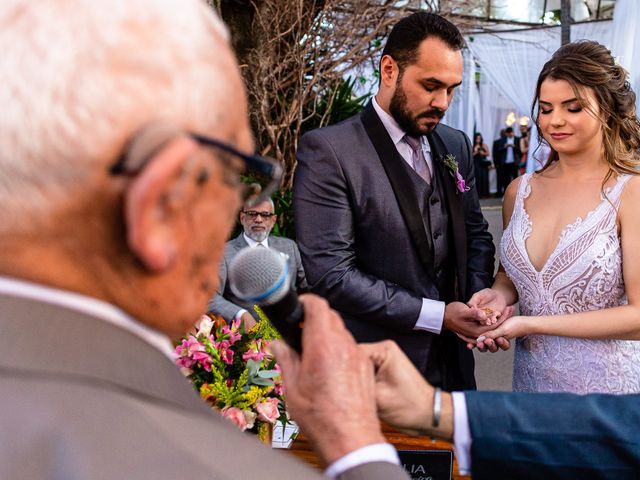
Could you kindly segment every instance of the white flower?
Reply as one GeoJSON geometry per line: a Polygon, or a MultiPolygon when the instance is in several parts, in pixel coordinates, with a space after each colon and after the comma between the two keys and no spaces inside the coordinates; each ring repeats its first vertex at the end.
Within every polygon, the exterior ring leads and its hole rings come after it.
{"type": "Polygon", "coordinates": [[[206,336],[210,335],[214,323],[209,316],[205,315],[202,315],[199,321],[198,330],[198,335],[202,334],[202,335],[206,336]]]}
{"type": "Polygon", "coordinates": [[[253,428],[255,421],[257,417],[257,414],[253,412],[246,410],[241,411],[244,415],[247,426],[246,428],[249,429],[253,428]]]}

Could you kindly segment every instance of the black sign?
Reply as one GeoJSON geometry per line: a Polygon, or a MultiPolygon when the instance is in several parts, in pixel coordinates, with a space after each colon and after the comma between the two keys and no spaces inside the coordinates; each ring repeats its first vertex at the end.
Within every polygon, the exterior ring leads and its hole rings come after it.
{"type": "Polygon", "coordinates": [[[453,455],[452,451],[446,450],[398,450],[401,463],[410,476],[412,480],[451,480],[453,467],[453,455]]]}

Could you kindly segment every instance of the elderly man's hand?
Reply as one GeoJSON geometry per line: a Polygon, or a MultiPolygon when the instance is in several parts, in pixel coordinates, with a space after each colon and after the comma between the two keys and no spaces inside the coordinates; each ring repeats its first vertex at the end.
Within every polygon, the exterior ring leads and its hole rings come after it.
{"type": "Polygon", "coordinates": [[[397,429],[411,435],[428,435],[450,440],[453,436],[453,414],[452,399],[449,393],[443,392],[441,400],[441,416],[438,428],[432,426],[433,414],[434,388],[424,380],[422,376],[393,340],[368,344],[361,344],[360,348],[372,361],[376,369],[376,397],[379,415],[382,420],[397,429]]]}
{"type": "Polygon", "coordinates": [[[336,312],[331,309],[325,300],[313,295],[304,295],[299,298],[304,307],[305,315],[302,337],[303,350],[301,356],[282,342],[274,342],[272,350],[281,366],[287,401],[287,409],[309,439],[322,461],[329,464],[352,451],[370,444],[387,442],[381,432],[376,410],[374,383],[374,368],[366,352],[360,349],[336,312]]]}

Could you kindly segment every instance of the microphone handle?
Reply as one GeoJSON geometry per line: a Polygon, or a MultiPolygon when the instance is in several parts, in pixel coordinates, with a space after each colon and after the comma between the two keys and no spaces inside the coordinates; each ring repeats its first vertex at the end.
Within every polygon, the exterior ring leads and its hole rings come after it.
{"type": "Polygon", "coordinates": [[[302,351],[302,343],[301,339],[304,315],[304,310],[302,305],[298,300],[298,296],[292,288],[289,293],[279,301],[271,305],[260,305],[260,307],[268,317],[272,324],[279,332],[282,338],[288,345],[299,353],[302,351]]]}

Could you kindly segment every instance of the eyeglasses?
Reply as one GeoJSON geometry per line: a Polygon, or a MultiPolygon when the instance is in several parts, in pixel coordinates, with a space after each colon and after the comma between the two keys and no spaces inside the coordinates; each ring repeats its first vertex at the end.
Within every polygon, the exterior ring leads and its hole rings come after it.
{"type": "MultiPolygon", "coordinates": [[[[258,185],[264,185],[260,191],[249,185],[242,184],[243,189],[242,194],[243,200],[251,205],[260,203],[268,199],[280,185],[283,170],[280,164],[275,160],[257,155],[248,155],[241,152],[234,147],[224,142],[202,135],[190,132],[185,132],[188,136],[202,146],[215,148],[226,154],[218,156],[228,168],[235,170],[239,173],[227,155],[231,155],[242,160],[244,167],[242,171],[252,173],[256,178],[258,185]]],[[[140,173],[154,153],[170,139],[183,133],[173,125],[160,123],[150,125],[137,134],[130,142],[125,152],[109,170],[111,175],[135,175],[140,173]]],[[[239,178],[231,183],[235,185],[240,183],[239,178]]]]}
{"type": "Polygon", "coordinates": [[[277,215],[273,213],[265,211],[260,212],[251,210],[245,211],[243,209],[242,213],[246,215],[251,219],[255,219],[259,216],[267,220],[277,215]]]}

